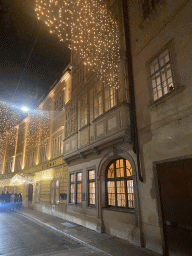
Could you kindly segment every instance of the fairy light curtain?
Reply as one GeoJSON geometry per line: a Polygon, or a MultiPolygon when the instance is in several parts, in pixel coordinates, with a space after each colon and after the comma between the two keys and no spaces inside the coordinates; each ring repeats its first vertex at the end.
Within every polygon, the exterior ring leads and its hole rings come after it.
{"type": "Polygon", "coordinates": [[[108,84],[117,88],[119,87],[119,67],[120,55],[119,28],[117,22],[112,17],[112,15],[108,9],[105,1],[99,0],[36,0],[36,9],[37,17],[45,22],[49,29],[50,33],[56,33],[60,39],[60,41],[64,41],[72,51],[77,52],[79,57],[88,68],[88,70],[93,70],[100,76],[101,80],[108,84]]]}

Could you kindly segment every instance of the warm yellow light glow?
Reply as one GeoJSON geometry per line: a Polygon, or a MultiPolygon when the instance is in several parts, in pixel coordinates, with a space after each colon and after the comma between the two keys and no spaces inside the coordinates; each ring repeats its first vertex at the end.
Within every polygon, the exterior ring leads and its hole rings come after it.
{"type": "Polygon", "coordinates": [[[61,3],[56,5],[57,1],[53,1],[49,2],[49,5],[46,5],[46,0],[40,1],[41,0],[36,0],[36,10],[38,18],[41,18],[50,29],[50,33],[56,33],[61,41],[64,41],[72,51],[77,53],[82,62],[90,69],[90,68],[98,74],[105,83],[118,88],[119,84],[119,71],[120,53],[119,30],[117,22],[113,19],[111,14],[107,8],[105,1],[101,0],[65,0],[58,2],[61,3]]]}

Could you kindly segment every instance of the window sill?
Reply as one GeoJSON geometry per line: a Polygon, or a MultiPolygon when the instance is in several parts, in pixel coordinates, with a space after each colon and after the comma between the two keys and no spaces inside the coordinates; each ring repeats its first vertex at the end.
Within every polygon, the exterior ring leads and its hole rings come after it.
{"type": "Polygon", "coordinates": [[[185,88],[184,86],[181,86],[177,88],[171,92],[170,92],[157,100],[153,102],[148,106],[150,109],[156,107],[157,107],[161,104],[165,103],[166,101],[167,100],[173,97],[179,93],[183,92],[185,88]]]}
{"type": "Polygon", "coordinates": [[[128,213],[135,214],[135,209],[124,208],[116,207],[104,207],[101,209],[110,211],[123,212],[128,213]]]}

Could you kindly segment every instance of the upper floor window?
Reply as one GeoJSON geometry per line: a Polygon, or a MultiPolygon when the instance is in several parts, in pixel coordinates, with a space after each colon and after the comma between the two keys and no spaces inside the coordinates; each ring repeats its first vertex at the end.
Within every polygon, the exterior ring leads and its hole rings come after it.
{"type": "Polygon", "coordinates": [[[134,208],[134,191],[133,186],[132,169],[130,164],[128,160],[121,158],[110,163],[107,169],[106,175],[107,197],[107,205],[110,206],[119,207],[130,208],[134,208]]]}
{"type": "Polygon", "coordinates": [[[6,161],[5,168],[5,173],[11,173],[12,172],[13,160],[14,159],[10,159],[6,161]]]}
{"type": "Polygon", "coordinates": [[[42,163],[46,161],[47,159],[47,144],[46,144],[40,147],[40,154],[39,163],[42,163]]]}
{"type": "Polygon", "coordinates": [[[62,155],[63,151],[63,139],[61,134],[60,136],[57,136],[59,137],[53,139],[52,142],[52,156],[53,158],[58,156],[62,155]]]}
{"type": "Polygon", "coordinates": [[[87,95],[84,95],[81,100],[80,110],[80,114],[81,126],[82,127],[86,125],[88,121],[88,112],[87,99],[87,95]]]}
{"type": "Polygon", "coordinates": [[[34,165],[35,163],[35,152],[34,151],[29,153],[28,153],[26,157],[26,168],[28,168],[34,165]]]}
{"type": "Polygon", "coordinates": [[[107,111],[116,105],[117,105],[117,92],[116,88],[108,86],[106,86],[105,89],[105,111],[107,111]]]}
{"type": "Polygon", "coordinates": [[[149,17],[149,16],[155,8],[158,8],[158,4],[162,2],[162,0],[143,0],[141,5],[142,9],[143,17],[145,19],[149,17]]]}
{"type": "Polygon", "coordinates": [[[94,88],[94,95],[93,99],[94,111],[94,118],[96,118],[100,115],[103,114],[103,97],[102,84],[101,82],[96,86],[94,88]]]}
{"type": "Polygon", "coordinates": [[[54,111],[61,111],[63,107],[64,101],[63,96],[63,92],[61,93],[57,96],[56,96],[54,104],[54,111]]]}
{"type": "Polygon", "coordinates": [[[76,130],[77,125],[76,118],[76,103],[74,100],[74,102],[70,104],[70,106],[66,109],[66,113],[65,128],[65,136],[67,137],[74,133],[76,130]]]}
{"type": "Polygon", "coordinates": [[[174,87],[173,76],[172,65],[170,55],[168,48],[167,48],[156,57],[150,64],[150,77],[152,89],[153,99],[154,101],[162,97],[170,92],[174,90],[175,86],[174,87]]]}

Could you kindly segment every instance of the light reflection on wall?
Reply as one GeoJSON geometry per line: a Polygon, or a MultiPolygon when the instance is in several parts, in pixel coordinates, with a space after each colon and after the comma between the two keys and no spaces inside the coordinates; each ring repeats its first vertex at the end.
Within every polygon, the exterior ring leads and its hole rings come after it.
{"type": "Polygon", "coordinates": [[[48,169],[50,170],[43,171],[36,173],[35,172],[34,183],[35,183],[39,181],[46,180],[52,180],[54,176],[54,169],[48,169]]]}

